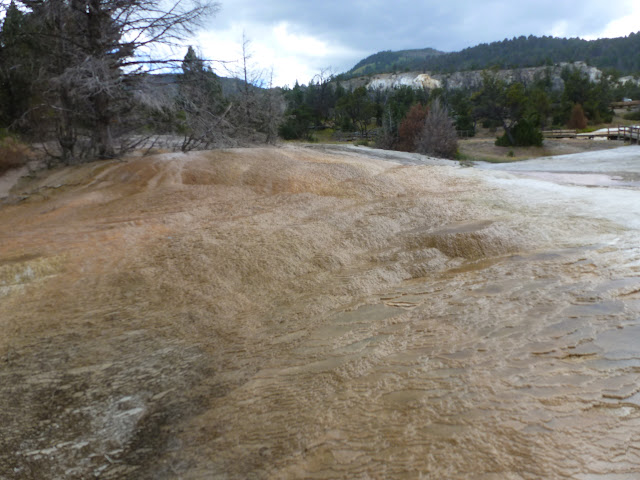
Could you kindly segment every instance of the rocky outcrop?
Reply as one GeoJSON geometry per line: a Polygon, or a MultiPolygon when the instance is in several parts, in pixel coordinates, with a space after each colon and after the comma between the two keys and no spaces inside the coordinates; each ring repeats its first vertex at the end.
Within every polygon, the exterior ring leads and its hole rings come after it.
{"type": "MultiPolygon", "coordinates": [[[[422,72],[412,72],[377,74],[372,76],[355,78],[346,82],[347,88],[354,88],[364,86],[371,90],[384,90],[407,86],[418,89],[424,88],[431,90],[436,88],[455,89],[476,89],[482,85],[484,70],[458,72],[447,74],[433,74],[422,72]]],[[[576,68],[582,71],[593,82],[599,81],[603,75],[602,71],[583,62],[561,63],[549,66],[503,70],[496,71],[495,75],[508,83],[519,82],[528,85],[541,78],[549,75],[553,91],[561,91],[564,87],[564,82],[561,77],[562,71],[566,68],[576,68]]],[[[623,83],[627,81],[640,81],[632,77],[623,77],[619,81],[623,83]]]]}
{"type": "Polygon", "coordinates": [[[408,73],[392,74],[379,74],[374,76],[367,84],[367,88],[375,90],[382,89],[390,89],[405,86],[409,86],[415,88],[420,88],[433,89],[442,87],[442,81],[435,78],[430,75],[425,73],[407,72],[408,73]]]}

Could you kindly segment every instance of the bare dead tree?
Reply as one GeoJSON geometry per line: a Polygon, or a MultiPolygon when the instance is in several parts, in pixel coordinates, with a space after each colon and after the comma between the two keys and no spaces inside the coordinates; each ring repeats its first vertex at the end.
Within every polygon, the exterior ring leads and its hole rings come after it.
{"type": "Polygon", "coordinates": [[[443,158],[454,158],[456,154],[458,146],[457,134],[453,120],[452,120],[446,107],[436,98],[430,106],[429,111],[424,122],[424,126],[421,133],[416,141],[416,150],[421,153],[443,158]]]}
{"type": "Polygon", "coordinates": [[[43,118],[54,119],[43,123],[51,126],[58,142],[60,159],[65,162],[77,161],[80,156],[96,156],[100,158],[111,158],[119,154],[116,139],[126,132],[132,132],[130,121],[136,83],[148,72],[167,65],[178,65],[181,60],[162,54],[163,49],[170,49],[186,36],[191,34],[204,18],[218,10],[218,4],[199,0],[177,0],[170,4],[159,0],[19,0],[31,12],[30,21],[38,23],[37,36],[42,48],[41,68],[44,73],[43,100],[39,107],[43,118]]]}
{"type": "Polygon", "coordinates": [[[184,137],[180,148],[184,152],[195,149],[205,149],[215,146],[231,146],[235,143],[230,136],[234,128],[227,118],[234,104],[224,98],[219,78],[208,64],[190,45],[182,63],[182,72],[177,83],[178,91],[174,101],[178,125],[176,130],[184,137]]]}
{"type": "Polygon", "coordinates": [[[263,69],[258,68],[252,60],[251,42],[243,31],[241,57],[237,69],[228,69],[230,76],[236,79],[236,89],[230,96],[234,106],[230,113],[230,120],[236,129],[234,136],[240,141],[252,143],[265,140],[265,135],[261,132],[264,119],[264,101],[265,73],[263,69]]]}
{"type": "Polygon", "coordinates": [[[286,103],[281,91],[278,89],[274,88],[273,81],[274,74],[273,69],[271,69],[268,82],[267,87],[262,93],[261,97],[260,108],[262,118],[260,124],[260,128],[266,136],[265,142],[271,144],[276,143],[278,136],[278,129],[284,118],[284,113],[286,109],[286,103]]]}
{"type": "Polygon", "coordinates": [[[332,84],[334,77],[334,75],[330,67],[322,68],[318,74],[314,75],[312,80],[316,87],[317,91],[314,108],[318,112],[320,119],[328,119],[331,107],[331,106],[335,104],[334,91],[332,84]]]}

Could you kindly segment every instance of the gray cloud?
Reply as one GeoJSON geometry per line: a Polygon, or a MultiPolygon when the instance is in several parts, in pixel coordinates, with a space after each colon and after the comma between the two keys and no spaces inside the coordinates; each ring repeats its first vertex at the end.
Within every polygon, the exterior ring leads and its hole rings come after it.
{"type": "Polygon", "coordinates": [[[224,21],[247,21],[253,23],[273,23],[286,20],[300,30],[323,39],[335,39],[342,43],[355,45],[358,49],[380,50],[400,48],[410,45],[416,47],[428,46],[441,49],[456,50],[482,42],[497,40],[513,36],[535,34],[539,35],[551,33],[552,26],[560,21],[566,21],[570,28],[570,35],[588,35],[606,26],[608,22],[620,15],[622,8],[612,6],[610,2],[583,0],[577,7],[575,3],[555,0],[497,0],[482,2],[475,0],[439,1],[325,0],[321,2],[272,0],[260,3],[248,0],[223,0],[220,19],[224,21]]]}
{"type": "MultiPolygon", "coordinates": [[[[557,35],[569,37],[595,37],[605,30],[611,21],[630,12],[636,0],[619,0],[613,3],[596,0],[584,0],[578,5],[560,0],[491,0],[482,2],[475,0],[430,0],[424,1],[392,0],[325,0],[320,2],[301,0],[274,0],[263,2],[247,0],[220,0],[222,9],[211,24],[211,28],[224,30],[241,24],[256,45],[261,42],[252,32],[262,32],[286,21],[288,32],[314,38],[330,46],[335,55],[334,69],[341,71],[349,68],[364,56],[383,50],[432,47],[444,51],[455,51],[472,46],[522,35],[557,35]]],[[[308,52],[306,63],[313,61],[314,52],[308,52]]],[[[318,60],[326,61],[331,59],[324,57],[318,60]]]]}

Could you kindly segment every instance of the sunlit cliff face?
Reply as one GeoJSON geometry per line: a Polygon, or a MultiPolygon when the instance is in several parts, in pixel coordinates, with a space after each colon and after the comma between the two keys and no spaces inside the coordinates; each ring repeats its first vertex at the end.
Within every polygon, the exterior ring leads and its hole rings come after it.
{"type": "Polygon", "coordinates": [[[0,475],[9,478],[283,478],[424,478],[443,479],[634,478],[638,467],[640,358],[640,198],[634,179],[638,149],[627,147],[627,158],[611,152],[588,164],[574,157],[493,169],[467,168],[410,154],[374,154],[364,149],[286,147],[153,156],[53,171],[18,185],[12,193],[22,201],[0,207],[0,404],[0,475]]]}
{"type": "MultiPolygon", "coordinates": [[[[369,79],[359,78],[344,83],[348,85],[352,82],[359,84],[364,82],[369,89],[376,90],[391,90],[398,87],[407,86],[417,89],[425,88],[429,90],[438,88],[457,89],[476,89],[482,86],[484,71],[464,71],[446,74],[413,72],[378,74],[374,75],[369,79]]],[[[495,75],[508,83],[519,82],[526,84],[532,84],[542,75],[550,74],[551,85],[553,90],[560,91],[564,88],[564,82],[560,76],[564,68],[577,68],[587,76],[591,82],[598,82],[602,77],[603,73],[598,68],[589,66],[582,62],[576,62],[572,64],[562,63],[549,67],[538,67],[496,71],[495,75]]],[[[628,81],[638,81],[630,77],[625,77],[617,80],[621,83],[628,81]]]]}
{"type": "Polygon", "coordinates": [[[417,89],[425,88],[431,90],[442,86],[441,82],[427,74],[405,73],[407,74],[385,74],[377,75],[368,83],[367,88],[374,90],[389,90],[403,86],[408,86],[417,89]]]}

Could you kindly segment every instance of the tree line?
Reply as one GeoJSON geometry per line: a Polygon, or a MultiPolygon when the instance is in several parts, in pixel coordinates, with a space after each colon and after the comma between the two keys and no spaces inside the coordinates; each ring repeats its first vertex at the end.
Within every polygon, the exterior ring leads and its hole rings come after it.
{"type": "Polygon", "coordinates": [[[242,58],[232,73],[237,79],[231,92],[224,95],[219,78],[208,63],[190,46],[184,58],[172,57],[171,53],[210,16],[216,13],[220,4],[198,0],[179,0],[169,3],[159,0],[14,0],[7,6],[0,32],[0,128],[32,142],[38,142],[46,151],[51,162],[75,163],[88,159],[116,157],[133,149],[153,145],[161,134],[179,136],[178,146],[184,150],[221,145],[234,145],[255,140],[274,141],[283,106],[275,90],[258,87],[268,86],[268,80],[254,71],[250,61],[249,42],[244,40],[242,58]],[[162,71],[173,72],[168,75],[155,75],[162,71]]]}
{"type": "Polygon", "coordinates": [[[609,104],[624,97],[640,98],[640,87],[634,83],[619,84],[610,76],[604,75],[596,82],[592,82],[586,73],[578,67],[570,66],[561,71],[563,89],[558,89],[552,75],[552,69],[543,69],[530,82],[518,81],[509,83],[496,74],[496,70],[484,70],[481,85],[475,89],[416,89],[404,86],[388,90],[370,90],[363,86],[346,89],[340,78],[319,74],[304,87],[298,84],[283,91],[288,105],[285,120],[278,131],[284,139],[311,139],[318,130],[329,128],[347,133],[356,131],[361,138],[374,138],[378,147],[401,150],[415,151],[418,125],[422,128],[437,99],[439,115],[446,112],[450,120],[442,120],[461,136],[473,136],[478,125],[492,129],[501,128],[504,133],[497,141],[497,145],[510,146],[541,145],[542,139],[541,130],[552,128],[586,128],[588,124],[594,125],[611,122],[613,114],[609,104]]]}
{"type": "MultiPolygon", "coordinates": [[[[640,88],[636,83],[617,84],[609,74],[593,84],[581,69],[568,67],[562,71],[563,90],[554,89],[550,68],[541,72],[533,82],[504,82],[491,69],[484,72],[482,85],[474,90],[396,88],[391,90],[370,90],[362,86],[354,87],[323,70],[307,85],[275,90],[268,76],[251,64],[250,42],[243,38],[241,59],[231,70],[232,81],[224,83],[211,66],[192,46],[181,59],[159,54],[181,44],[220,5],[204,0],[180,0],[168,5],[162,0],[11,0],[0,28],[0,137],[9,132],[42,146],[51,162],[68,164],[96,158],[113,158],[137,148],[151,148],[164,138],[169,138],[173,149],[190,150],[286,139],[312,139],[316,131],[329,128],[376,142],[379,147],[454,156],[456,135],[473,136],[479,123],[488,128],[502,128],[504,135],[497,141],[504,145],[528,145],[541,143],[540,129],[567,126],[584,129],[585,125],[611,121],[610,102],[625,97],[640,98],[640,88]]],[[[407,58],[421,57],[413,50],[407,58]]],[[[445,57],[432,51],[433,58],[445,57]]]]}

